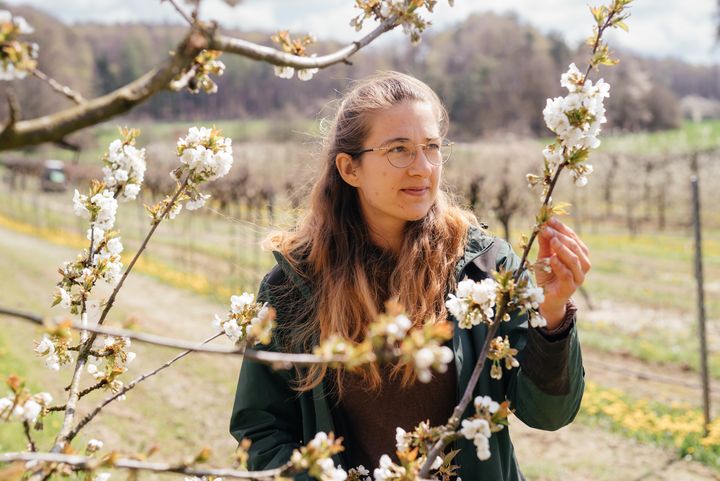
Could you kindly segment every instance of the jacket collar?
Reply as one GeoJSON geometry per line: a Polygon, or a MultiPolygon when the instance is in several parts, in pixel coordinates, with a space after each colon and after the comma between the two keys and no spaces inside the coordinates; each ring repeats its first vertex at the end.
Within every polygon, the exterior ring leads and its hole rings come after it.
{"type": "MultiPolygon", "coordinates": [[[[460,277],[467,266],[476,258],[491,247],[494,241],[492,237],[484,233],[482,229],[471,225],[468,230],[467,238],[463,254],[456,264],[455,271],[456,279],[461,280],[460,277]]],[[[285,274],[302,293],[306,299],[310,299],[311,295],[311,291],[306,281],[297,274],[282,254],[276,250],[272,252],[278,264],[285,274]]]]}
{"type": "Polygon", "coordinates": [[[489,249],[494,244],[494,238],[488,235],[480,228],[471,225],[468,230],[467,238],[463,255],[458,261],[455,268],[456,279],[460,281],[466,267],[471,264],[473,260],[489,249]]]}

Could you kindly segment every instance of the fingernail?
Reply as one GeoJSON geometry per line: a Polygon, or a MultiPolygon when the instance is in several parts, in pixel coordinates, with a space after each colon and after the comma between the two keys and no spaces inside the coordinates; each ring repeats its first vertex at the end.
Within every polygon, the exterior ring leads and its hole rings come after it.
{"type": "Polygon", "coordinates": [[[549,236],[554,237],[557,233],[557,231],[551,227],[546,227],[546,231],[549,236]]]}

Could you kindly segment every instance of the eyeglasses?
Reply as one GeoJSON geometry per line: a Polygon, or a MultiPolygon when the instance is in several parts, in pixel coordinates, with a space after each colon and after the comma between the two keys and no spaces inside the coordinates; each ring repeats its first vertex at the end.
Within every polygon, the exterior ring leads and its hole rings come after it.
{"type": "Polygon", "coordinates": [[[451,156],[452,150],[453,142],[444,141],[440,142],[432,142],[425,144],[419,144],[415,145],[405,142],[394,142],[386,146],[365,149],[351,155],[354,159],[365,153],[377,151],[385,151],[387,159],[391,165],[397,168],[406,168],[414,162],[417,152],[417,148],[421,147],[428,161],[434,165],[439,166],[447,162],[451,156]]]}

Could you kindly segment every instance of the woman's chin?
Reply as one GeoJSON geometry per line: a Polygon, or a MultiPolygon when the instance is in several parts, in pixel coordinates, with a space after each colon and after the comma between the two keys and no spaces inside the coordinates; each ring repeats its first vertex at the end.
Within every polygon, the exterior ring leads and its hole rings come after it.
{"type": "Polygon", "coordinates": [[[412,209],[405,212],[405,220],[410,221],[415,221],[423,219],[429,212],[430,207],[422,209],[412,209]]]}

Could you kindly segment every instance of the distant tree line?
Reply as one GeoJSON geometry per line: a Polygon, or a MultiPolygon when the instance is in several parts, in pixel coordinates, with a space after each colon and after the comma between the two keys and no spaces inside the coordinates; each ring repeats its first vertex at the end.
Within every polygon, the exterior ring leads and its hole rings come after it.
{"type": "MultiPolygon", "coordinates": [[[[313,82],[289,81],[275,77],[271,65],[234,56],[222,56],[228,68],[218,82],[222,96],[161,93],[131,112],[130,117],[166,120],[180,117],[197,119],[272,118],[294,120],[322,115],[324,107],[346,86],[349,79],[360,78],[377,69],[395,69],[409,72],[426,81],[440,93],[451,112],[454,138],[469,139],[509,131],[525,135],[546,135],[541,112],[546,99],[562,92],[555,75],[581,54],[556,34],[545,35],[513,16],[487,13],[471,16],[456,26],[426,34],[419,49],[401,44],[394,48],[372,48],[348,64],[319,72],[313,82]]],[[[147,71],[176,46],[184,31],[183,27],[151,24],[100,25],[88,24],[69,26],[40,11],[25,7],[15,9],[37,27],[33,39],[41,45],[39,64],[59,81],[90,97],[109,92],[147,71]]],[[[608,105],[609,128],[628,130],[655,130],[676,127],[681,119],[680,98],[691,95],[720,100],[717,67],[693,66],[677,60],[656,60],[620,53],[621,65],[604,73],[613,86],[608,105]]],[[[39,80],[30,78],[15,85],[25,117],[34,116],[57,110],[57,104],[69,102],[45,88],[39,88],[39,80]]],[[[269,33],[244,33],[245,38],[270,45],[269,33]]],[[[318,45],[319,54],[338,46],[327,42],[318,45]]],[[[0,103],[0,118],[7,118],[7,107],[0,103]]]]}

